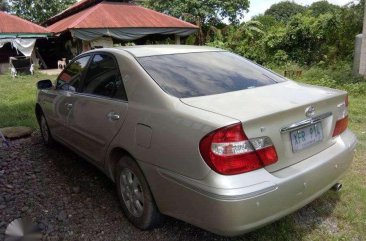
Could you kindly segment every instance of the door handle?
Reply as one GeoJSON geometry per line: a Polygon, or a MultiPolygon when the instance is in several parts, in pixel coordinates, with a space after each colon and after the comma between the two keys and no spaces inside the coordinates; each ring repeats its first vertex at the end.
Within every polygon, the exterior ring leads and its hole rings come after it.
{"type": "Polygon", "coordinates": [[[112,120],[116,121],[120,119],[120,115],[119,114],[114,112],[109,112],[111,113],[108,113],[107,117],[112,120]]]}
{"type": "Polygon", "coordinates": [[[66,103],[65,105],[68,110],[71,110],[73,108],[73,104],[69,103],[66,103]]]}

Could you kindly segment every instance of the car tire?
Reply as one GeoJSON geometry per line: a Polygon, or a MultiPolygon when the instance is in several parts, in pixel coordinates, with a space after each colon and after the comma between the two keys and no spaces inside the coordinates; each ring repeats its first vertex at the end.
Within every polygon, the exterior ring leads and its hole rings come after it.
{"type": "Polygon", "coordinates": [[[163,215],[159,211],[156,205],[148,184],[141,170],[133,158],[126,156],[117,163],[116,179],[117,192],[122,208],[124,214],[130,222],[140,229],[143,230],[149,230],[158,227],[163,222],[163,215]]]}
{"type": "Polygon", "coordinates": [[[43,113],[40,115],[39,122],[40,130],[41,134],[44,144],[48,147],[54,147],[55,143],[55,141],[52,136],[50,131],[49,128],[47,121],[43,113]]]}

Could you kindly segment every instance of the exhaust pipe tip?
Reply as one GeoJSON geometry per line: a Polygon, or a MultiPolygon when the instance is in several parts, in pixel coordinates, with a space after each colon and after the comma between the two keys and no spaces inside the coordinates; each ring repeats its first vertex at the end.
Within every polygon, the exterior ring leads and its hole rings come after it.
{"type": "Polygon", "coordinates": [[[338,192],[342,189],[343,185],[341,183],[337,183],[330,189],[336,192],[338,192]]]}

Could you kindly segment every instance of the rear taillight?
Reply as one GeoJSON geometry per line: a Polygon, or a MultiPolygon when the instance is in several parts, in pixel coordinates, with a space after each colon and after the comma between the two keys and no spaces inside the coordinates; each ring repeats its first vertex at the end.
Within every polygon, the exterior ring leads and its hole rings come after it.
{"type": "Polygon", "coordinates": [[[201,141],[199,146],[202,157],[213,170],[224,175],[233,175],[252,171],[277,162],[278,159],[276,151],[270,138],[266,137],[255,138],[249,140],[243,130],[241,123],[231,125],[214,131],[205,136],[201,141]]]}
{"type": "Polygon", "coordinates": [[[347,129],[348,125],[348,95],[347,95],[344,102],[338,105],[337,107],[338,111],[337,116],[337,120],[333,134],[333,137],[337,136],[344,132],[347,129]]]}

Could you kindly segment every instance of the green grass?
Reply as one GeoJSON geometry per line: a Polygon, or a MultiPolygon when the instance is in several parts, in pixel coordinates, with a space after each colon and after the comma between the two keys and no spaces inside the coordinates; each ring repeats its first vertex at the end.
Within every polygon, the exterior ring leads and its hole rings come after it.
{"type": "Polygon", "coordinates": [[[0,128],[4,127],[15,126],[27,126],[33,128],[37,128],[37,124],[34,113],[34,110],[36,98],[36,84],[38,80],[45,79],[49,79],[53,80],[56,77],[36,73],[35,75],[19,76],[13,78],[9,75],[0,75],[0,128]]]}
{"type": "MultiPolygon", "coordinates": [[[[249,234],[233,240],[319,240],[323,241],[328,240],[366,240],[366,95],[363,90],[365,89],[366,83],[355,79],[351,76],[349,71],[337,71],[314,69],[305,72],[300,81],[315,84],[336,87],[350,91],[350,127],[357,136],[359,141],[358,148],[354,162],[351,169],[343,179],[344,188],[340,193],[328,192],[323,196],[316,200],[300,211],[286,217],[281,220],[249,234]],[[349,84],[340,80],[345,79],[351,80],[349,84]]],[[[37,74],[34,76],[21,76],[14,79],[7,75],[0,76],[0,127],[22,125],[37,128],[37,124],[34,114],[34,109],[36,94],[36,89],[35,84],[40,79],[53,79],[56,77],[37,74]]]]}

